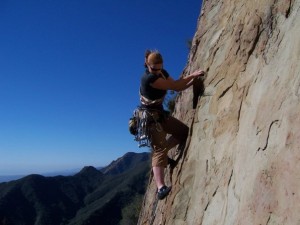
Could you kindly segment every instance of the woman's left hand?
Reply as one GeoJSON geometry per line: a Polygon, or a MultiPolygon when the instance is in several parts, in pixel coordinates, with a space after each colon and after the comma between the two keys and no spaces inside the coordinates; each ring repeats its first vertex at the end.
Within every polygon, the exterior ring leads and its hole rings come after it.
{"type": "Polygon", "coordinates": [[[190,75],[191,76],[195,78],[200,76],[204,76],[205,74],[206,73],[202,70],[201,69],[197,70],[190,75]]]}

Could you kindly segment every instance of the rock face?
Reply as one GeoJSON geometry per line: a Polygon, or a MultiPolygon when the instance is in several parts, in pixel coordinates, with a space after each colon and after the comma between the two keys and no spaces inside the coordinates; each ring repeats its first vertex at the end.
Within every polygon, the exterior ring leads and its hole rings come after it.
{"type": "MultiPolygon", "coordinates": [[[[175,170],[169,172],[165,182],[173,187],[169,196],[164,200],[157,202],[155,195],[156,189],[153,179],[149,184],[140,215],[139,225],[153,224],[184,225],[265,225],[296,225],[300,224],[300,50],[300,0],[231,0],[227,1],[207,0],[203,4],[187,65],[184,71],[183,76],[199,68],[207,71],[206,79],[178,96],[174,115],[190,125],[190,138],[175,170]],[[203,94],[203,83],[205,90],[203,94]]],[[[177,157],[172,149],[170,155],[177,157]]]]}

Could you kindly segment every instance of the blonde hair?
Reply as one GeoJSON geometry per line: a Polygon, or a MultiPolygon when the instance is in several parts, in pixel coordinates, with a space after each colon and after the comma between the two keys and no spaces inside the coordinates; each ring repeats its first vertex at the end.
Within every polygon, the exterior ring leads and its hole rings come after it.
{"type": "Polygon", "coordinates": [[[163,62],[163,58],[161,54],[158,50],[146,50],[145,55],[145,66],[146,68],[147,64],[162,64],[163,62]]]}

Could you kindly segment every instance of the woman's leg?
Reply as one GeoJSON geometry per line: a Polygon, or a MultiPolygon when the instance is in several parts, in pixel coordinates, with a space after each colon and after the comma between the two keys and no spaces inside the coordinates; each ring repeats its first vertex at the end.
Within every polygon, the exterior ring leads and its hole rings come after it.
{"type": "MultiPolygon", "coordinates": [[[[152,166],[154,177],[158,190],[160,191],[162,187],[165,187],[164,176],[164,171],[167,166],[168,162],[168,151],[179,143],[183,143],[186,139],[188,135],[189,128],[185,124],[171,116],[170,116],[164,120],[162,124],[163,130],[158,132],[154,123],[150,128],[151,138],[151,144],[153,149],[152,158],[152,166]],[[171,134],[167,141],[167,134],[171,134]]],[[[163,196],[167,195],[171,188],[167,188],[162,191],[163,196]]]]}
{"type": "Polygon", "coordinates": [[[163,130],[158,130],[157,131],[155,123],[154,125],[153,123],[150,129],[151,144],[152,150],[152,167],[155,181],[158,189],[165,185],[164,178],[164,171],[167,166],[168,162],[168,158],[167,154],[169,149],[168,144],[166,140],[167,133],[163,130]]]}
{"type": "Polygon", "coordinates": [[[170,149],[174,147],[178,144],[181,144],[185,142],[187,138],[189,130],[188,126],[179,120],[171,116],[167,117],[162,124],[163,128],[166,133],[171,134],[167,141],[168,143],[168,148],[170,149]]]}
{"type": "Polygon", "coordinates": [[[159,189],[163,187],[164,185],[165,187],[164,176],[164,170],[165,168],[163,167],[155,166],[151,169],[153,169],[153,172],[157,188],[159,189]]]}

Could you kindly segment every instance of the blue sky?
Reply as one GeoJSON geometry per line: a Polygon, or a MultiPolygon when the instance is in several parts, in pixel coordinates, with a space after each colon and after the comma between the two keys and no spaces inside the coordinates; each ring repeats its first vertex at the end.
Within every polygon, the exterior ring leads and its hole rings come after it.
{"type": "Polygon", "coordinates": [[[187,63],[188,51],[187,43],[194,35],[201,6],[201,0],[170,0],[158,1],[130,0],[126,1],[90,0],[0,0],[0,7],[0,133],[0,175],[42,173],[83,167],[87,165],[104,166],[129,151],[139,152],[148,151],[148,148],[139,148],[128,131],[128,120],[134,109],[139,103],[138,92],[140,77],[144,70],[144,52],[147,48],[160,50],[164,57],[164,66],[174,78],[178,78],[187,63]]]}

